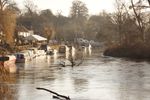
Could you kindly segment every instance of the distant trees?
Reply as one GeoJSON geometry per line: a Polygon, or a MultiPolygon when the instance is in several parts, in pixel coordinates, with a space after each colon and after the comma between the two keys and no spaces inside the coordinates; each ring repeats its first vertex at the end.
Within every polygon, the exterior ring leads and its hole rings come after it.
{"type": "Polygon", "coordinates": [[[118,38],[119,44],[122,44],[127,45],[131,43],[131,40],[133,43],[134,38],[136,38],[137,39],[135,35],[136,32],[132,30],[137,30],[135,21],[133,17],[133,15],[132,17],[129,13],[129,10],[128,5],[126,5],[125,1],[121,0],[116,0],[115,6],[116,8],[115,14],[114,12],[112,16],[112,21],[116,26],[116,30],[117,32],[119,37],[118,38]],[[131,38],[132,36],[132,39],[131,38]]]}
{"type": "Polygon", "coordinates": [[[24,4],[25,8],[24,12],[17,18],[17,25],[22,25],[29,29],[39,29],[34,26],[37,26],[40,24],[37,24],[40,20],[37,13],[36,9],[36,5],[31,1],[33,0],[25,0],[24,4]]]}
{"type": "Polygon", "coordinates": [[[25,0],[24,5],[26,9],[26,14],[29,14],[31,16],[36,13],[36,10],[37,6],[32,2],[34,1],[29,0],[25,0]]]}
{"type": "MultiPolygon", "coordinates": [[[[144,20],[142,19],[142,12],[141,9],[136,9],[135,4],[134,3],[133,0],[131,0],[131,5],[130,8],[132,8],[135,16],[135,18],[137,23],[137,26],[140,32],[140,34],[139,35],[141,38],[142,41],[145,41],[145,32],[144,31],[145,29],[144,29],[145,28],[145,25],[144,25],[145,23],[144,23],[144,20]]],[[[139,5],[141,3],[141,1],[138,2],[139,5]]],[[[137,3],[136,4],[137,4],[137,3]]]]}
{"type": "Polygon", "coordinates": [[[69,22],[69,18],[62,15],[61,12],[62,11],[58,11],[55,17],[55,19],[53,23],[54,23],[54,28],[56,33],[55,34],[55,39],[59,41],[65,41],[65,35],[67,34],[65,28],[65,27],[69,22]]]}
{"type": "Polygon", "coordinates": [[[40,15],[41,19],[47,23],[48,24],[52,24],[52,20],[54,19],[54,16],[51,10],[50,9],[47,9],[40,11],[40,15]]]}
{"type": "Polygon", "coordinates": [[[40,13],[39,18],[41,20],[39,24],[39,28],[38,29],[40,30],[37,30],[39,34],[40,32],[41,36],[43,32],[43,36],[47,37],[47,42],[54,37],[55,34],[53,33],[55,33],[54,24],[53,24],[55,17],[50,9],[44,9],[46,10],[42,10],[40,13]]]}
{"type": "Polygon", "coordinates": [[[72,3],[71,11],[70,12],[70,16],[73,18],[86,18],[88,15],[88,9],[85,4],[86,3],[81,2],[83,1],[78,0],[74,0],[72,3]]]}
{"type": "Polygon", "coordinates": [[[111,19],[111,15],[105,12],[103,12],[98,15],[92,15],[89,19],[86,26],[86,38],[90,40],[91,39],[101,41],[101,42],[106,41],[110,41],[115,40],[117,33],[116,35],[115,25],[116,24],[112,23],[111,19]]]}
{"type": "Polygon", "coordinates": [[[47,27],[45,26],[43,30],[44,32],[43,31],[44,34],[47,38],[47,43],[49,43],[49,40],[52,39],[53,35],[54,37],[54,29],[52,27],[48,27],[47,25],[47,27]]]}
{"type": "Polygon", "coordinates": [[[112,19],[115,24],[116,24],[118,33],[119,35],[119,42],[120,44],[129,45],[135,44],[141,41],[141,42],[146,40],[145,31],[147,23],[146,20],[148,21],[148,19],[146,19],[146,12],[142,10],[144,6],[140,3],[143,1],[139,0],[139,2],[134,3],[133,0],[129,0],[131,1],[129,5],[127,5],[127,3],[125,1],[121,0],[116,0],[116,11],[113,15],[112,19]]]}
{"type": "Polygon", "coordinates": [[[71,11],[70,9],[70,14],[72,22],[72,26],[74,29],[73,33],[74,33],[76,37],[84,37],[85,31],[85,26],[87,21],[88,13],[88,8],[87,8],[85,3],[79,0],[75,0],[72,2],[71,11]]]}
{"type": "Polygon", "coordinates": [[[150,56],[150,52],[149,54],[150,48],[150,44],[149,46],[150,40],[149,41],[150,35],[150,16],[149,12],[150,4],[150,0],[131,0],[128,3],[124,1],[125,2],[121,2],[124,0],[116,0],[118,5],[118,8],[115,14],[115,17],[111,17],[113,18],[116,25],[118,27],[120,40],[119,44],[116,43],[107,49],[104,53],[104,55],[110,56],[121,57],[139,58],[149,58],[150,56]]]}
{"type": "Polygon", "coordinates": [[[126,17],[126,11],[125,13],[124,2],[123,4],[122,0],[116,0],[115,7],[116,5],[116,12],[113,17],[113,20],[116,25],[117,25],[117,29],[119,36],[119,42],[122,43],[123,39],[123,33],[124,35],[123,30],[123,22],[125,21],[124,17],[126,17]]]}
{"type": "MultiPolygon", "coordinates": [[[[144,2],[148,4],[147,5],[143,5],[140,3],[145,1],[135,2],[132,1],[134,0],[130,0],[130,5],[127,5],[125,1],[121,0],[116,0],[116,12],[112,13],[108,13],[104,11],[98,15],[93,15],[89,16],[88,13],[88,8],[87,8],[85,3],[79,0],[74,0],[71,7],[70,11],[70,15],[67,17],[62,15],[60,10],[55,16],[53,13],[50,9],[46,9],[41,11],[37,11],[36,7],[37,7],[34,3],[29,0],[26,0],[24,5],[26,10],[25,11],[25,12],[20,13],[20,10],[14,5],[7,0],[0,0],[0,18],[1,16],[0,22],[1,26],[0,26],[7,35],[6,38],[9,38],[11,33],[12,34],[15,27],[15,23],[17,23],[17,26],[23,26],[27,28],[28,29],[32,29],[35,33],[46,37],[48,40],[53,39],[61,40],[66,41],[74,41],[74,38],[85,38],[90,40],[93,39],[100,41],[104,41],[111,42],[117,41],[119,44],[123,44],[127,45],[133,43],[135,43],[135,41],[148,41],[148,35],[150,36],[149,31],[150,33],[150,26],[148,16],[146,19],[147,14],[143,11],[143,9],[147,9],[149,6],[149,0],[148,0],[144,2]],[[8,25],[5,23],[14,23],[14,24],[10,24],[8,25]],[[9,29],[9,31],[4,31],[4,29],[9,29]],[[16,18],[16,14],[18,14],[17,17],[17,21],[15,20],[16,18]],[[12,26],[12,31],[10,31],[10,26],[11,28],[12,26]],[[8,15],[5,18],[4,15],[8,15]],[[5,28],[6,26],[9,27],[9,28],[5,28]]],[[[9,44],[11,39],[5,39],[9,44]]]]}

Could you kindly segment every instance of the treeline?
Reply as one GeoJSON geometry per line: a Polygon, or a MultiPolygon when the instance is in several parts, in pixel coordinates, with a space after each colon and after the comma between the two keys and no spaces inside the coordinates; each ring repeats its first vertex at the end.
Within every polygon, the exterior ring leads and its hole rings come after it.
{"type": "Polygon", "coordinates": [[[104,55],[106,55],[118,57],[122,57],[141,58],[150,58],[150,37],[150,15],[149,11],[150,5],[150,0],[132,0],[126,1],[120,0],[116,0],[116,12],[114,18],[114,23],[115,23],[117,27],[118,33],[119,38],[118,43],[116,43],[108,48],[104,53],[104,55]]]}
{"type": "Polygon", "coordinates": [[[107,40],[105,39],[110,40],[110,38],[117,36],[115,35],[111,35],[116,33],[114,29],[114,25],[116,24],[111,21],[111,17],[109,13],[103,12],[98,15],[89,15],[88,13],[88,9],[85,4],[84,2],[77,0],[73,1],[70,9],[70,13],[67,17],[62,15],[60,10],[57,14],[53,14],[53,13],[50,9],[40,10],[42,11],[36,10],[37,6],[30,0],[25,0],[25,1],[24,5],[25,9],[24,11],[20,10],[15,3],[16,2],[9,2],[9,0],[0,0],[0,18],[0,28],[4,35],[1,35],[1,39],[5,41],[9,44],[13,44],[14,43],[14,39],[18,38],[17,33],[19,31],[18,27],[24,27],[30,30],[34,30],[35,34],[37,34],[41,35],[45,37],[49,40],[51,39],[55,39],[61,41],[72,41],[76,38],[85,38],[91,40],[102,41],[107,40]],[[9,14],[3,15],[4,12],[9,14]],[[9,11],[7,10],[9,7],[9,11]],[[12,23],[12,25],[9,24],[12,23]],[[11,16],[13,15],[14,17],[11,16]]]}
{"type": "Polygon", "coordinates": [[[127,0],[129,1],[121,0],[115,0],[116,2],[114,6],[116,11],[112,13],[108,13],[104,11],[99,13],[98,15],[89,15],[88,12],[88,8],[87,8],[85,3],[79,0],[74,0],[72,3],[72,7],[71,5],[69,16],[63,16],[61,11],[58,11],[57,14],[53,14],[53,13],[50,9],[40,10],[42,11],[37,10],[38,7],[30,0],[25,0],[24,6],[26,10],[20,10],[14,2],[9,2],[9,0],[0,0],[0,30],[5,34],[0,36],[1,40],[5,40],[8,44],[13,44],[15,39],[18,37],[16,33],[19,31],[18,27],[22,26],[28,29],[29,30],[34,30],[35,34],[38,34],[43,36],[47,38],[48,40],[53,39],[60,41],[74,41],[75,38],[85,38],[89,40],[94,40],[107,43],[107,47],[109,45],[116,48],[117,47],[124,47],[122,48],[129,47],[138,46],[138,48],[141,48],[139,45],[143,46],[142,48],[148,48],[148,47],[150,40],[150,19],[149,21],[150,16],[149,12],[150,4],[149,0],[127,0]],[[114,44],[115,46],[111,45],[114,44]]]}

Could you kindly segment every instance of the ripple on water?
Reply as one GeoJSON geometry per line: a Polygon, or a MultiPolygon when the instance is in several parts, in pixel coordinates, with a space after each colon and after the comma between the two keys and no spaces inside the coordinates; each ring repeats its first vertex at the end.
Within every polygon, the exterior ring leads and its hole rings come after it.
{"type": "MultiPolygon", "coordinates": [[[[8,80],[5,86],[1,84],[0,88],[4,90],[6,94],[0,90],[0,93],[9,97],[11,92],[15,97],[7,100],[52,100],[52,94],[42,91],[36,90],[36,87],[43,87],[58,92],[58,93],[70,96],[74,100],[150,100],[150,94],[149,96],[150,90],[150,63],[146,62],[138,62],[122,59],[110,57],[101,56],[100,54],[95,54],[92,52],[93,55],[86,57],[83,62],[80,66],[71,67],[69,66],[65,67],[61,67],[57,65],[60,58],[58,56],[54,60],[53,57],[47,57],[37,58],[30,62],[23,64],[17,64],[18,70],[17,74],[15,74],[12,79],[15,81],[10,81],[8,80]]],[[[0,78],[1,83],[6,79],[11,79],[7,76],[2,77],[4,78],[0,78]]],[[[0,96],[3,98],[5,97],[0,96]]]]}

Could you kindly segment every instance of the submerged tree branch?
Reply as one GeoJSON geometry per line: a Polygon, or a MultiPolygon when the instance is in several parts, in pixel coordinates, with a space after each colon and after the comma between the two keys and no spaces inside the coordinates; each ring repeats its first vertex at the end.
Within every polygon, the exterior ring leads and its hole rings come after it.
{"type": "Polygon", "coordinates": [[[69,96],[65,96],[57,93],[48,89],[42,88],[37,87],[36,89],[40,90],[44,90],[53,94],[54,94],[59,97],[63,98],[67,100],[71,100],[69,96]]]}

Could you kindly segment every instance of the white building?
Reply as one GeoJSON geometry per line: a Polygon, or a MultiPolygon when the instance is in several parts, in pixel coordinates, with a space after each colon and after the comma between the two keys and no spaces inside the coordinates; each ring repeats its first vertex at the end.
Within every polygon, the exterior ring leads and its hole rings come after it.
{"type": "Polygon", "coordinates": [[[17,26],[17,29],[16,27],[18,34],[18,36],[21,36],[26,37],[34,34],[33,30],[29,30],[23,26],[17,26]]]}
{"type": "Polygon", "coordinates": [[[32,31],[22,31],[18,32],[19,37],[20,36],[27,37],[34,34],[34,32],[32,31]]]}

